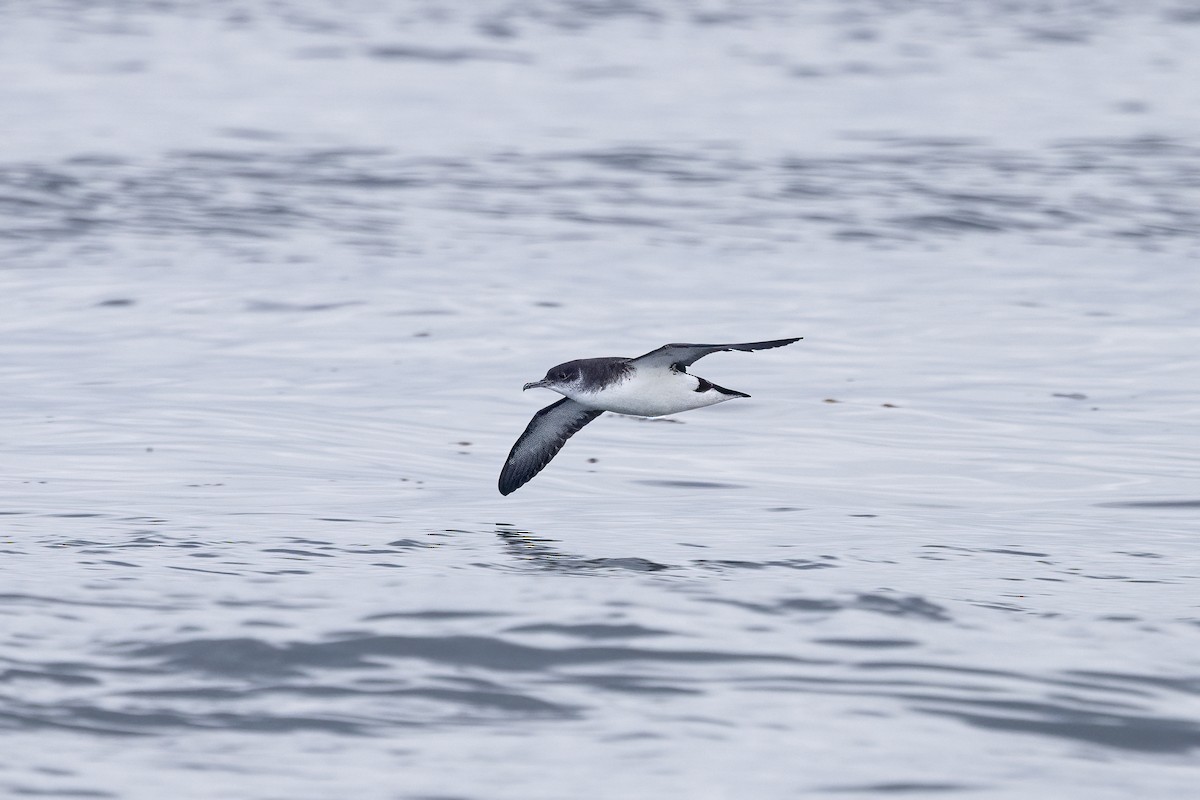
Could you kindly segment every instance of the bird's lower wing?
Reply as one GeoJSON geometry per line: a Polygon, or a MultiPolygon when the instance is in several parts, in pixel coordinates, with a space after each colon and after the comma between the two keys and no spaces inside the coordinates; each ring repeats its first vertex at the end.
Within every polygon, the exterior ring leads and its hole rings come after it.
{"type": "Polygon", "coordinates": [[[501,495],[508,495],[526,483],[545,467],[562,448],[568,439],[593,420],[605,412],[588,408],[568,398],[564,398],[536,413],[523,433],[515,443],[500,473],[498,487],[501,495]]]}
{"type": "Polygon", "coordinates": [[[804,337],[791,338],[761,342],[732,344],[695,344],[675,343],[666,345],[632,360],[635,364],[651,366],[667,366],[681,370],[703,357],[712,353],[724,351],[753,351],[781,347],[795,342],[804,337]]]}

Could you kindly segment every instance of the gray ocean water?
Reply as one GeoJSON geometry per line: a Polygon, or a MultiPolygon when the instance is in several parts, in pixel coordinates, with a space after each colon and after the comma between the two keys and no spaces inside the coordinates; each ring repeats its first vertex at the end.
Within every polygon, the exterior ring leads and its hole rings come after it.
{"type": "Polygon", "coordinates": [[[645,0],[78,2],[0,2],[0,789],[2,797],[281,800],[556,800],[560,798],[931,798],[1088,800],[1195,797],[1200,770],[1200,8],[1189,2],[700,2],[645,0]],[[710,355],[694,372],[753,397],[656,421],[607,415],[587,428],[528,487],[501,499],[494,483],[509,446],[550,394],[520,388],[568,358],[639,354],[669,341],[747,341],[804,335],[784,350],[710,355]]]}

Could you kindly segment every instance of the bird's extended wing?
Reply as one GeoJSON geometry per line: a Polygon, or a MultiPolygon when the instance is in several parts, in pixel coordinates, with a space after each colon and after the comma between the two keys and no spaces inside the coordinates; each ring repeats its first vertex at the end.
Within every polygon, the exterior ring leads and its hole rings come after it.
{"type": "Polygon", "coordinates": [[[752,351],[780,347],[796,342],[804,337],[791,338],[761,342],[734,344],[695,344],[675,343],[666,345],[632,360],[633,363],[642,365],[671,367],[681,371],[706,355],[723,351],[752,351]]]}
{"type": "Polygon", "coordinates": [[[498,487],[501,495],[508,495],[529,481],[548,464],[561,449],[569,438],[604,412],[588,408],[568,398],[563,399],[538,411],[512,448],[499,476],[498,487]]]}

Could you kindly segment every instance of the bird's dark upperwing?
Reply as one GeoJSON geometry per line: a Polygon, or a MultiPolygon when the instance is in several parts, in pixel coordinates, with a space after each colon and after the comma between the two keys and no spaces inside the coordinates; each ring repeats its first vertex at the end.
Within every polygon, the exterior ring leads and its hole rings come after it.
{"type": "Polygon", "coordinates": [[[666,345],[632,360],[633,364],[652,366],[671,367],[681,370],[707,355],[723,351],[753,351],[780,347],[796,342],[804,337],[791,338],[761,342],[734,344],[695,344],[675,343],[666,345]]]}
{"type": "Polygon", "coordinates": [[[501,495],[508,495],[529,481],[548,464],[561,449],[569,438],[604,412],[588,408],[568,398],[564,398],[536,413],[523,433],[513,446],[499,476],[498,487],[501,495]]]}

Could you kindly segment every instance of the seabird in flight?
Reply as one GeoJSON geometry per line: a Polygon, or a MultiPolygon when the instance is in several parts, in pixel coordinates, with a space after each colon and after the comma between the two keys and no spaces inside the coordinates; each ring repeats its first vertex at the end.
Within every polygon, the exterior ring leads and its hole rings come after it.
{"type": "Polygon", "coordinates": [[[750,395],[722,387],[686,371],[687,367],[708,354],[724,351],[752,351],[780,347],[799,341],[800,337],[761,342],[734,344],[669,344],[636,358],[607,357],[569,361],[551,368],[542,380],[525,384],[523,389],[546,388],[564,395],[563,399],[538,411],[514,445],[501,471],[498,486],[501,495],[508,495],[529,481],[550,462],[571,436],[606,411],[655,418],[750,395]]]}

